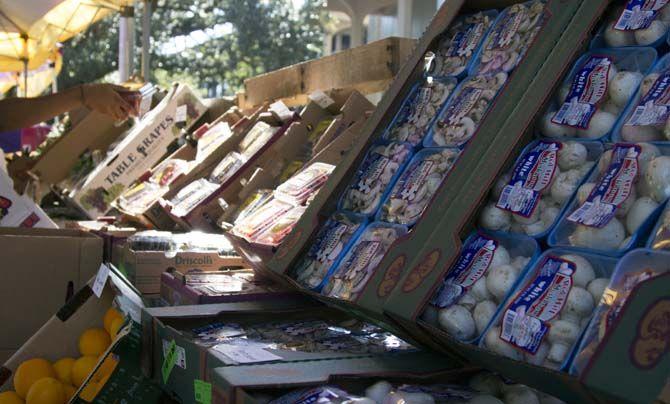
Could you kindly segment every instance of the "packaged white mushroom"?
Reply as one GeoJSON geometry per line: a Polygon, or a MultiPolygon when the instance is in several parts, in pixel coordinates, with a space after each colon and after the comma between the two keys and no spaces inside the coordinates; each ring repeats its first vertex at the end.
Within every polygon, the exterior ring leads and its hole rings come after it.
{"type": "Polygon", "coordinates": [[[289,275],[299,283],[311,289],[319,289],[330,270],[348,250],[356,235],[362,230],[366,220],[364,216],[343,212],[335,212],[320,228],[309,249],[296,265],[290,269],[289,275]]]}
{"type": "Polygon", "coordinates": [[[638,243],[643,232],[647,231],[660,205],[670,194],[670,157],[662,155],[660,149],[651,144],[642,143],[638,144],[615,144],[613,148],[605,152],[599,160],[598,167],[581,187],[549,239],[551,246],[565,246],[570,245],[608,253],[625,251],[638,243]]]}
{"type": "Polygon", "coordinates": [[[555,100],[541,117],[538,124],[540,135],[553,138],[574,137],[593,139],[599,139],[609,135],[613,130],[618,119],[630,101],[634,99],[643,77],[652,66],[656,58],[656,51],[652,48],[627,48],[625,49],[601,49],[588,52],[579,58],[557,92],[555,100]]]}
{"type": "Polygon", "coordinates": [[[430,125],[440,109],[445,103],[456,86],[456,79],[452,78],[442,79],[436,79],[429,76],[423,84],[416,86],[409,95],[389,128],[385,134],[385,138],[392,141],[408,142],[415,146],[421,143],[428,131],[430,125]]]}
{"type": "Polygon", "coordinates": [[[489,236],[483,233],[476,233],[467,239],[456,261],[448,271],[443,282],[429,303],[422,315],[422,319],[441,329],[458,340],[471,342],[476,341],[490,323],[498,309],[499,305],[503,303],[518,279],[523,275],[531,260],[540,250],[534,239],[528,237],[498,234],[489,236]]]}
{"type": "Polygon", "coordinates": [[[355,301],[394,242],[409,232],[405,226],[377,222],[373,222],[368,225],[362,233],[354,242],[350,249],[342,259],[324,287],[321,293],[328,296],[351,301],[355,301]]]}
{"type": "Polygon", "coordinates": [[[469,68],[475,60],[474,56],[479,49],[486,35],[493,24],[498,14],[497,10],[490,10],[457,17],[447,29],[439,43],[438,48],[430,58],[427,67],[428,75],[443,77],[449,76],[458,77],[466,75],[469,68]]]}
{"type": "Polygon", "coordinates": [[[558,370],[565,368],[582,332],[588,324],[594,311],[595,305],[602,295],[616,264],[616,259],[566,250],[547,250],[535,263],[489,328],[482,340],[482,346],[495,353],[512,359],[558,370]]]}
{"type": "Polygon", "coordinates": [[[506,72],[499,72],[494,75],[488,76],[481,75],[468,77],[457,87],[452,97],[444,107],[433,124],[430,134],[424,141],[424,146],[429,147],[433,146],[444,147],[462,147],[472,138],[479,127],[487,112],[492,105],[500,89],[507,80],[508,76],[506,72]]]}
{"type": "Polygon", "coordinates": [[[602,152],[603,147],[599,142],[536,140],[526,147],[516,161],[512,169],[498,178],[491,191],[489,201],[480,213],[479,222],[480,226],[488,230],[525,234],[534,237],[542,237],[547,234],[559,219],[559,215],[590,171],[602,152]]]}
{"type": "Polygon", "coordinates": [[[416,223],[425,209],[428,205],[457,160],[461,150],[444,148],[426,148],[417,153],[412,159],[400,176],[383,204],[378,216],[378,220],[393,223],[397,223],[410,226],[416,223]]]}
{"type": "Polygon", "coordinates": [[[475,74],[491,75],[500,72],[511,72],[523,58],[546,20],[544,11],[545,1],[535,0],[524,3],[515,4],[503,10],[484,40],[478,65],[475,70],[475,74]]]}
{"type": "Polygon", "coordinates": [[[667,32],[670,25],[670,8],[665,0],[642,1],[638,0],[628,0],[618,7],[614,7],[607,17],[604,25],[594,40],[595,43],[614,48],[630,46],[652,46],[657,47],[665,42],[667,32]]]}
{"type": "Polygon", "coordinates": [[[565,404],[564,402],[554,397],[521,384],[515,383],[492,372],[483,370],[479,372],[470,378],[468,385],[471,389],[481,394],[468,402],[471,404],[497,404],[501,403],[508,404],[565,404]]]}
{"type": "MultiPolygon", "coordinates": [[[[584,370],[588,368],[593,356],[597,354],[601,343],[619,323],[619,317],[624,311],[634,290],[642,283],[661,275],[667,274],[669,269],[670,253],[663,251],[652,251],[637,249],[625,255],[618,264],[609,284],[605,286],[603,298],[596,302],[597,306],[594,312],[593,318],[585,332],[570,368],[570,374],[581,375],[584,370]]],[[[640,368],[650,368],[665,358],[667,340],[665,331],[665,321],[667,310],[667,300],[661,299],[654,302],[666,302],[662,309],[657,306],[658,312],[656,316],[648,314],[653,310],[646,310],[647,315],[640,313],[636,314],[635,321],[639,321],[638,326],[638,337],[634,339],[626,353],[632,358],[636,358],[637,364],[640,368]]],[[[645,307],[651,308],[653,303],[645,307]]]]}
{"type": "Polygon", "coordinates": [[[369,215],[373,215],[382,203],[383,197],[410,158],[412,151],[412,145],[408,143],[391,142],[387,145],[378,145],[371,148],[358,168],[353,180],[348,186],[339,202],[339,208],[353,212],[369,215]]]}
{"type": "Polygon", "coordinates": [[[657,63],[652,71],[643,78],[639,91],[638,101],[629,108],[613,136],[613,140],[618,141],[635,142],[670,141],[670,55],[666,55],[657,63]]]}

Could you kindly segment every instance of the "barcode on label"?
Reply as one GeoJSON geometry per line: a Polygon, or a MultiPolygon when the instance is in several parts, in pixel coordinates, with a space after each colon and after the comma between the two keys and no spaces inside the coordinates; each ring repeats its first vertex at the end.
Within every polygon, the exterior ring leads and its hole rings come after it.
{"type": "Polygon", "coordinates": [[[505,206],[509,205],[509,201],[512,191],[515,188],[506,186],[503,190],[499,199],[497,206],[505,206]]]}
{"type": "Polygon", "coordinates": [[[500,338],[506,341],[511,341],[514,328],[514,323],[517,316],[516,312],[509,310],[505,314],[503,320],[503,324],[500,338]]]}
{"type": "Polygon", "coordinates": [[[564,122],[567,115],[570,109],[570,104],[568,104],[564,103],[559,110],[554,116],[553,120],[551,121],[558,122],[564,122]]]}
{"type": "MultiPolygon", "coordinates": [[[[638,122],[643,120],[642,119],[645,114],[646,108],[643,106],[639,106],[637,107],[636,107],[632,115],[629,119],[626,124],[629,125],[638,125],[638,122]]],[[[644,123],[641,124],[644,125],[644,123]]]]}
{"type": "Polygon", "coordinates": [[[619,30],[623,30],[627,28],[631,19],[633,15],[633,12],[629,10],[624,10],[617,23],[615,27],[614,28],[619,30]]]}

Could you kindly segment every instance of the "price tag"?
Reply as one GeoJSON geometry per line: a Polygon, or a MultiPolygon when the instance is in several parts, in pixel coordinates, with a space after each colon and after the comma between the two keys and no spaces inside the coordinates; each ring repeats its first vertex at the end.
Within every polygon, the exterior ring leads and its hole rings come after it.
{"type": "Polygon", "coordinates": [[[175,123],[177,123],[186,122],[187,118],[187,105],[182,105],[178,107],[177,107],[175,115],[175,123]]]}
{"type": "Polygon", "coordinates": [[[170,374],[175,365],[177,357],[177,347],[174,340],[170,342],[170,343],[164,356],[164,359],[161,370],[164,385],[166,384],[170,374]]]}
{"type": "Polygon", "coordinates": [[[215,350],[223,354],[235,362],[239,364],[256,363],[273,361],[282,359],[282,358],[258,346],[248,345],[237,345],[221,344],[214,347],[215,350]]]}
{"type": "Polygon", "coordinates": [[[335,101],[321,90],[317,90],[309,95],[308,98],[312,101],[318,104],[321,108],[325,109],[335,103],[335,101]]]}
{"type": "Polygon", "coordinates": [[[99,299],[101,296],[109,276],[110,269],[106,264],[102,263],[100,267],[92,287],[93,292],[99,299]]]}
{"type": "Polygon", "coordinates": [[[195,378],[194,383],[195,401],[198,403],[207,404],[211,404],[212,400],[212,388],[211,384],[195,378]]]}

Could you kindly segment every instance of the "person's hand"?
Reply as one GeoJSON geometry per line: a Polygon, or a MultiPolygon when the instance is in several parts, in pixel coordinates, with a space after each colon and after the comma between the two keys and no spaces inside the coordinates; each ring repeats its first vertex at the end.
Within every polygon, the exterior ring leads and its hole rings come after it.
{"type": "Polygon", "coordinates": [[[120,92],[129,92],[123,87],[110,84],[85,84],[81,86],[82,98],[82,102],[84,106],[90,109],[107,115],[118,121],[126,120],[129,116],[135,112],[134,107],[121,96],[120,92]]]}

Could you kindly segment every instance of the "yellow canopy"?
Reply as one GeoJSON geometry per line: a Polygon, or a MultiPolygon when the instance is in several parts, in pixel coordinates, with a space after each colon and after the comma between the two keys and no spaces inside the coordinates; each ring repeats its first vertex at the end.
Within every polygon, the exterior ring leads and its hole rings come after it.
{"type": "MultiPolygon", "coordinates": [[[[62,56],[59,51],[55,51],[42,66],[37,69],[28,72],[28,78],[27,82],[28,86],[28,97],[35,97],[40,95],[51,85],[62,69],[62,56]]],[[[0,93],[5,93],[15,86],[18,86],[21,94],[25,94],[25,81],[23,72],[0,72],[0,93]]]]}
{"type": "Polygon", "coordinates": [[[128,5],[133,0],[0,0],[0,71],[23,71],[27,60],[29,70],[33,70],[43,65],[56,47],[56,43],[64,41],[83,31],[91,24],[118,10],[123,6],[128,5]]]}

